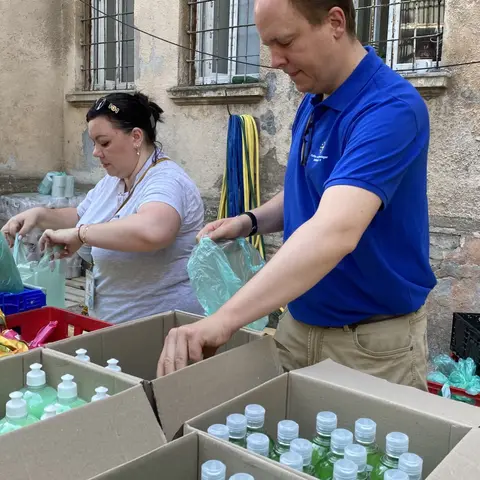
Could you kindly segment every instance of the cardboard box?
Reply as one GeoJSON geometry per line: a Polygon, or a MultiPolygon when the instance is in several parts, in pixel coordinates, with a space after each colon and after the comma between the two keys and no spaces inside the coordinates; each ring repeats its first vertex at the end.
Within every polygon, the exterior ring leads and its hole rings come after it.
{"type": "Polygon", "coordinates": [[[3,360],[0,364],[0,416],[4,416],[9,392],[22,388],[30,363],[41,362],[46,372],[48,383],[53,386],[59,384],[61,375],[68,373],[74,374],[79,390],[79,396],[89,400],[95,387],[103,385],[109,388],[110,398],[89,404],[7,434],[0,437],[0,462],[3,474],[11,480],[85,480],[142,455],[164,444],[166,440],[144,391],[143,386],[127,377],[121,378],[101,368],[73,360],[56,352],[38,349],[20,357],[13,356],[3,360]]]}
{"type": "Polygon", "coordinates": [[[311,439],[315,434],[315,418],[318,411],[329,410],[337,413],[339,426],[353,431],[355,420],[360,417],[369,417],[377,422],[377,440],[381,448],[385,448],[385,435],[392,431],[401,431],[410,436],[410,451],[418,454],[424,458],[424,477],[430,474],[471,429],[480,425],[480,408],[456,402],[408,387],[392,384],[384,380],[369,376],[327,360],[314,366],[284,374],[188,421],[184,429],[186,433],[197,430],[206,431],[212,423],[225,423],[227,414],[242,413],[248,403],[258,403],[264,406],[267,412],[265,427],[269,435],[276,439],[276,428],[278,421],[287,418],[299,422],[301,437],[311,439]]]}
{"type": "Polygon", "coordinates": [[[256,456],[252,456],[245,450],[238,449],[227,443],[219,441],[201,433],[192,433],[184,437],[139,458],[118,467],[98,476],[93,480],[151,480],[157,478],[172,480],[199,480],[201,471],[201,466],[205,461],[214,459],[223,462],[227,468],[227,479],[235,473],[248,473],[258,480],[291,480],[312,478],[288,468],[284,468],[256,456]]]}

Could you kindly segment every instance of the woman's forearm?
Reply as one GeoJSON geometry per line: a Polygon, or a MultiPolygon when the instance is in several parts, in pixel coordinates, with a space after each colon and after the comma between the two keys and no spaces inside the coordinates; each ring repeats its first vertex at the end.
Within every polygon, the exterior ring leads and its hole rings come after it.
{"type": "Polygon", "coordinates": [[[37,221],[36,226],[43,230],[50,229],[55,230],[71,228],[75,227],[79,219],[76,208],[68,208],[52,209],[43,207],[39,207],[34,210],[37,210],[37,221]]]}

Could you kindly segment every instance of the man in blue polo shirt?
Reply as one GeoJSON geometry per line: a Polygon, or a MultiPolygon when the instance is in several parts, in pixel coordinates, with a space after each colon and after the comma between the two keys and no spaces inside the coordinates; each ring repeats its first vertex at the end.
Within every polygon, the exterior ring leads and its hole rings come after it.
{"type": "Polygon", "coordinates": [[[352,0],[256,0],[256,23],[263,42],[270,48],[273,66],[289,74],[299,90],[306,93],[297,113],[292,129],[292,140],[283,192],[259,208],[235,218],[212,222],[202,232],[215,240],[284,230],[284,245],[260,272],[215,314],[193,325],[171,330],[159,363],[158,374],[162,375],[183,367],[189,358],[195,360],[224,343],[239,328],[288,303],[288,310],[280,322],[275,338],[290,351],[282,356],[286,369],[307,366],[327,358],[388,380],[426,389],[427,358],[425,301],[436,281],[429,264],[429,240],[427,190],[427,157],[429,141],[429,118],[425,103],[411,84],[387,67],[371,48],[363,48],[355,36],[355,14],[352,0]]]}

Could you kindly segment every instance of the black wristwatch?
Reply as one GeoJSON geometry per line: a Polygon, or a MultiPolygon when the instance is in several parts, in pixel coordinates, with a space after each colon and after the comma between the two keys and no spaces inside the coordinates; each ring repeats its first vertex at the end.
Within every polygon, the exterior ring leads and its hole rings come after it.
{"type": "Polygon", "coordinates": [[[247,236],[248,237],[252,236],[256,234],[258,230],[258,224],[256,216],[251,212],[244,212],[240,215],[247,215],[251,220],[252,224],[252,228],[250,232],[247,236]]]}

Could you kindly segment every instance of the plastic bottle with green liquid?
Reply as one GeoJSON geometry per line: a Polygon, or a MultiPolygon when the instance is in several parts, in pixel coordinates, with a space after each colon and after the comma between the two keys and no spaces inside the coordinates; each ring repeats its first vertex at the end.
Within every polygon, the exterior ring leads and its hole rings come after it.
{"type": "Polygon", "coordinates": [[[333,477],[333,472],[334,464],[339,460],[344,458],[344,454],[345,448],[353,443],[353,434],[349,430],[343,429],[337,429],[332,432],[330,450],[325,459],[315,467],[317,477],[321,480],[331,480],[333,477]]]}
{"type": "MultiPolygon", "coordinates": [[[[247,439],[250,434],[255,433],[260,433],[268,435],[264,427],[265,422],[265,418],[266,412],[264,407],[258,404],[250,404],[245,407],[245,411],[244,413],[247,420],[247,439]]],[[[269,436],[270,444],[270,450],[272,450],[274,446],[274,442],[269,436]]]]}
{"type": "Polygon", "coordinates": [[[334,464],[332,476],[332,480],[356,480],[358,473],[358,469],[355,463],[349,460],[345,459],[340,459],[334,464]]]}
{"type": "Polygon", "coordinates": [[[371,480],[384,480],[384,473],[388,470],[398,469],[399,458],[403,454],[408,452],[409,444],[409,438],[406,434],[399,432],[391,432],[386,437],[386,452],[382,457],[380,461],[372,471],[371,474],[371,480]]]}
{"type": "Polygon", "coordinates": [[[364,446],[367,451],[367,469],[369,475],[373,469],[380,461],[383,454],[376,443],[376,423],[372,420],[368,418],[359,418],[355,423],[355,439],[357,443],[364,446]]]}
{"type": "Polygon", "coordinates": [[[55,417],[57,414],[58,405],[56,404],[52,404],[45,407],[44,412],[40,419],[41,420],[47,420],[47,419],[55,417]]]}
{"type": "Polygon", "coordinates": [[[229,430],[227,426],[223,424],[213,424],[207,429],[207,433],[213,437],[227,441],[229,441],[229,430]]]}
{"type": "Polygon", "coordinates": [[[313,445],[310,441],[301,438],[297,438],[292,441],[290,447],[290,451],[295,452],[301,455],[303,459],[303,472],[313,476],[315,475],[315,470],[312,464],[313,445]]]}
{"type": "Polygon", "coordinates": [[[229,478],[229,480],[255,480],[253,476],[249,474],[245,473],[236,473],[229,478]]]}
{"type": "Polygon", "coordinates": [[[422,480],[423,460],[421,457],[413,453],[405,453],[400,456],[398,465],[398,469],[403,472],[407,473],[409,480],[422,480]]]}
{"type": "Polygon", "coordinates": [[[262,433],[254,433],[248,436],[246,440],[247,444],[247,450],[257,454],[265,457],[269,457],[270,451],[270,440],[268,436],[262,433]]]}
{"type": "Polygon", "coordinates": [[[278,422],[277,431],[277,440],[271,453],[270,458],[276,461],[280,461],[280,456],[284,453],[286,453],[290,451],[291,442],[295,439],[299,437],[299,425],[295,421],[289,420],[283,420],[278,422]]]}
{"type": "Polygon", "coordinates": [[[384,475],[383,480],[409,480],[409,479],[408,475],[404,472],[400,470],[396,469],[392,469],[394,470],[387,470],[384,475]]]}
{"type": "Polygon", "coordinates": [[[316,436],[312,439],[313,447],[312,463],[315,467],[319,463],[323,461],[330,450],[331,434],[337,427],[337,416],[335,413],[328,411],[318,412],[316,419],[316,436]]]}
{"type": "Polygon", "coordinates": [[[0,422],[0,435],[8,433],[39,421],[39,419],[28,413],[27,403],[23,398],[22,392],[16,391],[9,394],[10,399],[6,404],[6,415],[0,422]]]}
{"type": "Polygon", "coordinates": [[[279,463],[282,465],[287,466],[295,470],[299,471],[303,471],[303,459],[301,455],[295,452],[290,451],[281,454],[280,456],[279,463]]]}
{"type": "Polygon", "coordinates": [[[246,444],[247,422],[246,417],[242,414],[232,414],[227,417],[226,423],[229,431],[229,439],[230,443],[246,448],[246,444]]]}
{"type": "Polygon", "coordinates": [[[209,460],[202,464],[201,471],[201,480],[226,480],[226,466],[221,461],[215,460],[209,460]]]}
{"type": "Polygon", "coordinates": [[[369,473],[367,470],[367,452],[366,448],[362,445],[358,444],[351,444],[346,447],[344,451],[344,458],[353,462],[357,467],[358,471],[357,475],[356,480],[369,480],[369,473]]]}
{"type": "Polygon", "coordinates": [[[42,365],[38,363],[30,364],[30,370],[26,375],[26,386],[21,391],[23,394],[23,399],[27,402],[28,413],[39,419],[42,417],[45,407],[56,402],[57,393],[54,388],[47,385],[46,374],[42,369],[42,365]]]}
{"type": "Polygon", "coordinates": [[[86,402],[78,397],[78,392],[77,385],[74,381],[74,375],[66,374],[61,377],[62,381],[57,388],[57,414],[60,414],[75,408],[85,405],[88,402],[86,402]]]}

